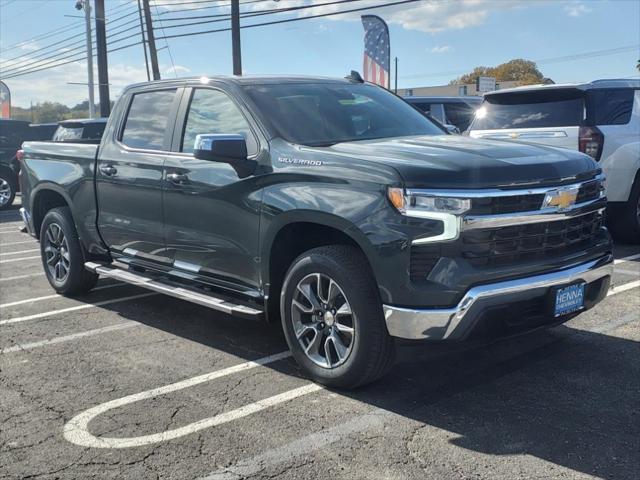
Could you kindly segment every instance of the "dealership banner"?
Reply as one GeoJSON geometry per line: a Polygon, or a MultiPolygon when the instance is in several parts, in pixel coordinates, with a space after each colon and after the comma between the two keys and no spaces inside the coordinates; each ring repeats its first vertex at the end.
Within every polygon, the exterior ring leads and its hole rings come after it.
{"type": "Polygon", "coordinates": [[[11,115],[11,97],[9,89],[4,82],[0,81],[0,118],[4,118],[8,119],[11,115]]]}

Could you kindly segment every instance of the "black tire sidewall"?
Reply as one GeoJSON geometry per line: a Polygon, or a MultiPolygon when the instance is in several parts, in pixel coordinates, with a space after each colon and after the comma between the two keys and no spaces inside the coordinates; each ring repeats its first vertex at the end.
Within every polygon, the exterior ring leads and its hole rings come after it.
{"type": "Polygon", "coordinates": [[[71,212],[68,207],[59,207],[51,210],[46,214],[43,220],[40,232],[40,248],[43,268],[50,284],[58,293],[65,294],[72,294],[83,290],[87,290],[93,287],[97,278],[85,270],[84,265],[84,257],[75,226],[72,220],[71,212]],[[60,226],[66,239],[69,248],[70,264],[69,273],[63,282],[59,282],[50,276],[50,272],[46,263],[46,257],[44,251],[45,245],[44,240],[47,228],[54,223],[60,226]]]}
{"type": "MultiPolygon", "coordinates": [[[[315,381],[326,385],[346,388],[362,384],[370,368],[373,357],[380,354],[379,341],[389,341],[383,316],[381,302],[372,278],[361,278],[367,273],[360,271],[350,271],[321,249],[314,249],[298,257],[287,272],[282,290],[281,307],[281,318],[286,339],[295,360],[315,381]],[[341,365],[332,369],[324,368],[316,364],[305,354],[294,333],[291,311],[291,302],[298,283],[306,276],[315,273],[322,273],[332,278],[341,288],[348,300],[352,310],[355,330],[354,344],[348,359],[341,365]]],[[[354,254],[359,254],[354,248],[354,254]]]]}
{"type": "Polygon", "coordinates": [[[0,179],[4,180],[8,183],[11,190],[11,194],[8,202],[4,206],[0,206],[0,211],[9,208],[14,202],[17,191],[17,179],[15,174],[10,168],[6,167],[0,167],[0,179]]]}

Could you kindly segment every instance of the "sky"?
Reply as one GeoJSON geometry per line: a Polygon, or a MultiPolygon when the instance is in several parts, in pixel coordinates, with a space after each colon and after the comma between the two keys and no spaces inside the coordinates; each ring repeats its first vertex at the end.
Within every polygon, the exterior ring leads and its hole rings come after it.
{"type": "MultiPolygon", "coordinates": [[[[640,58],[640,0],[422,0],[416,2],[338,15],[242,30],[242,59],[244,74],[301,74],[343,77],[352,70],[362,70],[363,34],[360,15],[367,13],[379,15],[389,23],[392,57],[398,56],[398,88],[441,85],[479,65],[494,66],[514,58],[535,60],[543,74],[557,82],[588,81],[601,78],[639,78],[636,64],[640,58]]],[[[85,34],[83,13],[74,9],[76,0],[0,0],[0,77],[10,88],[14,105],[28,107],[30,102],[57,101],[71,106],[87,99],[87,69],[85,60],[7,79],[11,72],[21,72],[39,60],[42,68],[57,65],[44,57],[55,55],[64,56],[72,43],[81,57],[85,34]],[[64,27],[65,31],[34,40],[38,36],[64,27]]],[[[232,68],[230,31],[158,41],[161,77],[231,74],[232,68]]],[[[170,19],[188,16],[229,14],[229,0],[151,0],[156,36],[169,35],[228,27],[227,21],[210,24],[169,27],[190,22],[170,19]]],[[[134,46],[108,54],[112,99],[126,84],[147,80],[142,45],[134,46]]],[[[114,40],[136,34],[137,0],[106,0],[107,36],[114,40]],[[127,27],[133,30],[116,35],[127,27]]],[[[298,18],[356,8],[390,4],[397,0],[354,0],[340,5],[320,5],[306,9],[242,20],[243,25],[288,18],[298,18]]],[[[241,0],[243,12],[327,3],[332,0],[241,0]]],[[[138,36],[113,44],[112,48],[138,42],[138,36]]]]}

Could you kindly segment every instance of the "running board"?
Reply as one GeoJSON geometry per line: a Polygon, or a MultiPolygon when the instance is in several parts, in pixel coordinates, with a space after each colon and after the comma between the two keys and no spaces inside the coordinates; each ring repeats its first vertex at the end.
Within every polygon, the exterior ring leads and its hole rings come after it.
{"type": "Polygon", "coordinates": [[[185,288],[164,283],[140,273],[125,270],[94,262],[85,262],[85,268],[91,272],[150,290],[171,296],[197,304],[232,315],[253,319],[258,319],[262,317],[264,311],[243,305],[237,304],[224,299],[185,288]]]}

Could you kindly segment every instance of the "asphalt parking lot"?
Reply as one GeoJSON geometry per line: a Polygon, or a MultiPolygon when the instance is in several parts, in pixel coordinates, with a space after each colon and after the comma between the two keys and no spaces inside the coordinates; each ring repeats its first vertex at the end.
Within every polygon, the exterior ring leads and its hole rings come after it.
{"type": "Polygon", "coordinates": [[[640,471],[640,248],[617,244],[613,288],[602,304],[560,327],[476,349],[414,349],[403,353],[403,359],[384,380],[355,392],[335,392],[318,387],[300,376],[277,327],[236,319],[201,307],[104,279],[92,293],[76,300],[54,295],[42,273],[37,242],[19,230],[17,210],[0,213],[0,478],[86,479],[209,478],[355,479],[578,478],[639,479],[640,471]]]}

